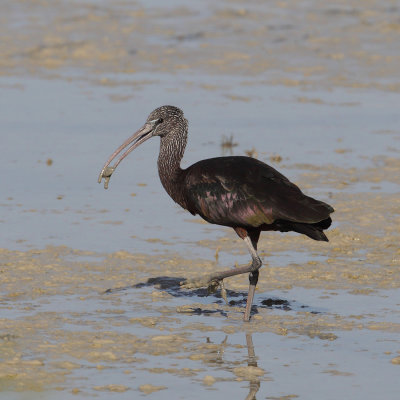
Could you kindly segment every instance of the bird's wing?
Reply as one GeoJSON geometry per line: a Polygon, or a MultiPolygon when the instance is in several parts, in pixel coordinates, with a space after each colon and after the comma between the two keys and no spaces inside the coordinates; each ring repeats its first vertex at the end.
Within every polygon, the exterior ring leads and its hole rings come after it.
{"type": "Polygon", "coordinates": [[[333,209],[328,205],[303,194],[300,189],[272,167],[258,160],[247,157],[222,157],[200,161],[186,170],[185,185],[185,194],[189,211],[194,214],[198,214],[211,223],[232,226],[250,226],[255,227],[265,224],[271,224],[278,219],[306,223],[315,223],[328,218],[333,209]]]}

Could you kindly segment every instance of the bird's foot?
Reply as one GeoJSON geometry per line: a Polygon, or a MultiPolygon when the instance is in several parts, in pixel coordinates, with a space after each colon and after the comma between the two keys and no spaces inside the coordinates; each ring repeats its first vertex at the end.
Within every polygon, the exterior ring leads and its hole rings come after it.
{"type": "Polygon", "coordinates": [[[112,174],[115,170],[115,168],[113,167],[108,166],[102,170],[100,174],[98,179],[98,183],[102,183],[101,182],[104,177],[104,188],[107,189],[108,189],[108,185],[112,174]]]}
{"type": "Polygon", "coordinates": [[[180,286],[185,289],[193,289],[198,288],[207,287],[209,293],[214,293],[216,290],[220,285],[220,280],[214,278],[213,275],[208,275],[204,276],[190,279],[187,279],[181,282],[180,281],[180,286]]]}
{"type": "Polygon", "coordinates": [[[229,305],[227,297],[227,292],[225,288],[224,282],[222,279],[220,283],[221,292],[221,296],[224,300],[227,305],[229,305]]]}
{"type": "Polygon", "coordinates": [[[180,282],[180,286],[185,289],[192,289],[204,287],[208,287],[207,288],[208,295],[209,294],[215,293],[220,286],[221,291],[221,295],[224,300],[228,304],[227,296],[227,292],[224,285],[224,281],[221,279],[217,279],[212,275],[206,275],[208,276],[199,277],[191,279],[188,279],[184,281],[180,282]]]}

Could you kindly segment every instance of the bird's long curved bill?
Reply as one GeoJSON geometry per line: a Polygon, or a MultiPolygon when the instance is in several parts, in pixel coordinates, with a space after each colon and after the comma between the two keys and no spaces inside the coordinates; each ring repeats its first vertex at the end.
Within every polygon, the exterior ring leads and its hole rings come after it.
{"type": "Polygon", "coordinates": [[[102,183],[101,182],[104,177],[104,188],[107,189],[108,188],[108,184],[112,174],[120,163],[127,155],[141,144],[152,136],[151,133],[154,128],[154,124],[146,123],[143,127],[136,132],[118,147],[110,157],[104,165],[99,175],[98,183],[102,183]],[[128,147],[125,152],[122,153],[113,166],[108,166],[126,147],[128,147]]]}

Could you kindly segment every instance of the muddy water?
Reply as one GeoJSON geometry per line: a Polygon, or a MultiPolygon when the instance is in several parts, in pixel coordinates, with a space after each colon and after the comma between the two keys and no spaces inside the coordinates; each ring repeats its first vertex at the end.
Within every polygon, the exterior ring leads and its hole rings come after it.
{"type": "Polygon", "coordinates": [[[0,255],[0,399],[49,398],[193,398],[326,399],[397,399],[399,390],[400,340],[399,249],[400,197],[399,61],[400,11],[396,2],[350,1],[328,4],[312,1],[274,2],[168,2],[73,2],[15,1],[2,5],[0,61],[2,170],[0,204],[2,236],[0,255]],[[98,173],[107,156],[161,103],[181,106],[190,122],[190,138],[183,165],[222,154],[251,154],[279,169],[309,193],[331,203],[336,209],[328,243],[318,243],[294,234],[264,233],[259,246],[265,266],[261,272],[251,324],[241,322],[248,278],[237,277],[227,280],[229,306],[216,294],[207,296],[205,290],[183,291],[178,281],[249,260],[245,248],[230,230],[206,224],[175,206],[161,188],[156,171],[157,140],[148,142],[122,163],[106,191],[96,183],[98,173]],[[235,145],[230,148],[221,144],[231,137],[235,145]]]}

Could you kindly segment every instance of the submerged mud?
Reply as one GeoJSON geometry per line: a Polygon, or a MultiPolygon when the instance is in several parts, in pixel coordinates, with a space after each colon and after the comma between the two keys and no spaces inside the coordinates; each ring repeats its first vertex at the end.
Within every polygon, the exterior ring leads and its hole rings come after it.
{"type": "MultiPolygon", "coordinates": [[[[263,1],[256,0],[246,3],[224,1],[217,3],[207,1],[202,5],[177,1],[172,4],[156,1],[150,3],[138,1],[134,3],[119,1],[113,3],[82,1],[72,8],[67,1],[48,2],[16,0],[3,5],[0,28],[2,43],[0,50],[0,75],[29,74],[90,80],[104,86],[117,84],[116,80],[103,74],[126,74],[124,84],[139,87],[144,83],[131,78],[135,73],[185,71],[216,74],[233,74],[245,77],[261,77],[255,82],[248,81],[249,85],[274,84],[330,89],[334,87],[369,88],[399,92],[399,57],[397,44],[400,38],[399,8],[396,2],[371,0],[338,2],[334,4],[322,4],[317,1],[272,1],[266,7],[263,1]],[[78,75],[69,73],[73,69],[79,71],[78,75]]],[[[115,101],[126,101],[126,95],[112,94],[115,101]]],[[[248,101],[247,96],[231,95],[233,99],[248,101]]],[[[215,86],[206,83],[204,89],[215,90],[215,86]]]]}
{"type": "MultiPolygon", "coordinates": [[[[230,305],[226,305],[218,293],[207,296],[206,290],[187,291],[180,289],[179,281],[223,268],[216,260],[184,258],[179,254],[169,253],[154,255],[123,252],[104,254],[74,250],[67,247],[50,247],[23,252],[4,249],[0,251],[2,287],[0,328],[2,361],[0,365],[1,389],[8,391],[53,389],[75,393],[140,391],[146,394],[173,389],[170,385],[155,385],[157,375],[164,374],[191,380],[200,380],[207,386],[212,386],[221,379],[217,376],[202,376],[217,360],[221,345],[203,340],[211,333],[220,333],[228,337],[241,332],[273,334],[299,340],[303,337],[335,342],[345,332],[354,332],[355,336],[373,331],[378,341],[381,333],[398,335],[400,331],[397,306],[382,311],[377,307],[381,297],[400,287],[399,217],[400,207],[398,196],[389,194],[352,194],[335,193],[331,199],[336,208],[335,225],[329,232],[330,244],[314,242],[298,235],[270,233],[263,234],[259,247],[265,264],[261,271],[252,321],[248,324],[241,322],[248,278],[241,276],[226,280],[230,305]],[[105,378],[104,385],[87,385],[80,380],[80,375],[110,370],[118,371],[127,377],[122,385],[120,376],[105,378]],[[312,304],[302,304],[295,296],[298,288],[315,291],[312,304]],[[349,301],[347,312],[339,307],[335,313],[332,308],[338,296],[349,301]],[[351,304],[359,302],[359,296],[370,299],[371,308],[366,309],[351,304]],[[147,371],[148,380],[134,378],[147,371]],[[164,360],[159,367],[152,360],[158,357],[164,360]],[[271,292],[280,297],[269,297],[271,292]],[[212,323],[206,316],[213,315],[212,323]],[[365,210],[361,215],[355,209],[365,210]]],[[[223,380],[263,381],[271,379],[263,369],[222,361],[220,367],[229,374],[223,380]]],[[[199,246],[218,248],[220,252],[245,253],[238,239],[232,235],[216,241],[200,241],[199,246]]],[[[398,355],[390,351],[385,357],[392,368],[396,367],[398,355]]],[[[344,372],[328,369],[320,372],[336,375],[357,374],[355,370],[344,372]]]]}

